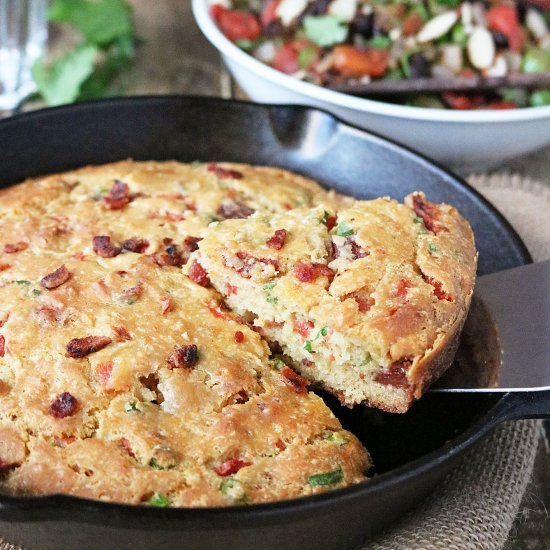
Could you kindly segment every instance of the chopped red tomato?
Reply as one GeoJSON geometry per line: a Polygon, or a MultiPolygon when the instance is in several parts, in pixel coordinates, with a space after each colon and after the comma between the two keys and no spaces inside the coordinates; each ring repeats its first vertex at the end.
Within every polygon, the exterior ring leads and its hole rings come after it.
{"type": "Polygon", "coordinates": [[[450,108],[460,110],[466,110],[475,109],[479,107],[483,104],[484,98],[482,95],[470,95],[462,94],[454,92],[443,92],[442,97],[444,101],[450,108]]]}
{"type": "Polygon", "coordinates": [[[407,16],[404,21],[401,29],[402,35],[407,37],[412,36],[418,33],[422,27],[423,23],[422,18],[418,12],[413,12],[407,16]]]}
{"type": "Polygon", "coordinates": [[[261,34],[261,26],[256,16],[250,13],[236,10],[227,10],[223,9],[217,11],[217,17],[215,16],[222,31],[227,38],[233,42],[240,40],[256,40],[261,34]]]}
{"type": "Polygon", "coordinates": [[[302,321],[294,321],[293,331],[299,334],[304,338],[308,338],[309,332],[314,328],[314,324],[311,320],[302,321]]]}
{"type": "Polygon", "coordinates": [[[244,461],[236,458],[232,458],[227,460],[215,468],[214,470],[218,475],[223,477],[235,474],[244,467],[251,465],[251,462],[244,461]]]}
{"type": "Polygon", "coordinates": [[[107,386],[110,380],[112,373],[113,367],[113,363],[110,361],[105,363],[101,363],[96,366],[96,372],[98,380],[102,386],[107,386]]]}
{"type": "Polygon", "coordinates": [[[286,74],[292,74],[299,71],[298,53],[292,43],[287,43],[280,47],[276,52],[272,64],[273,68],[286,74]]]}
{"type": "Polygon", "coordinates": [[[339,45],[334,47],[333,56],[333,65],[335,70],[343,76],[352,78],[365,76],[380,77],[384,75],[388,67],[389,59],[389,52],[385,49],[370,49],[362,50],[350,45],[339,45]]]}
{"type": "Polygon", "coordinates": [[[5,355],[5,337],[2,335],[0,335],[0,357],[4,357],[5,355]]]}
{"type": "Polygon", "coordinates": [[[488,28],[493,31],[501,32],[507,37],[509,46],[511,50],[520,53],[523,51],[525,43],[525,37],[518,18],[516,8],[512,5],[507,5],[503,4],[492,7],[486,13],[486,17],[488,28]]]}
{"type": "Polygon", "coordinates": [[[412,282],[407,279],[401,279],[398,283],[397,287],[395,291],[395,296],[403,298],[406,297],[408,289],[412,287],[412,282]]]}
{"type": "Polygon", "coordinates": [[[497,101],[485,105],[483,108],[495,110],[516,109],[519,106],[515,103],[510,101],[497,101]]]}
{"type": "Polygon", "coordinates": [[[301,69],[306,69],[312,66],[318,59],[319,48],[314,44],[307,40],[295,40],[282,45],[276,52],[272,64],[274,68],[284,73],[289,74],[295,73],[301,69]],[[305,50],[312,53],[302,60],[303,65],[301,67],[300,53],[305,50]]]}
{"type": "Polygon", "coordinates": [[[277,20],[276,11],[281,0],[268,0],[265,4],[263,9],[261,13],[261,22],[264,28],[273,22],[277,20]]]}
{"type": "Polygon", "coordinates": [[[286,366],[281,369],[281,374],[285,383],[291,387],[296,393],[306,393],[307,391],[308,382],[306,379],[295,372],[290,368],[290,367],[286,366]]]}

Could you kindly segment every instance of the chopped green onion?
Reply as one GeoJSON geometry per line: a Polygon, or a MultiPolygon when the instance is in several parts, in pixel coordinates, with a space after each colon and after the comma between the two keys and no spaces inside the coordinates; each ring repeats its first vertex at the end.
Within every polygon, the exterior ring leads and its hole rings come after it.
{"type": "Polygon", "coordinates": [[[433,243],[429,243],[428,246],[428,250],[431,255],[434,255],[438,250],[437,246],[433,243]]]}
{"type": "Polygon", "coordinates": [[[125,404],[125,412],[141,412],[139,408],[137,407],[137,403],[132,401],[125,404]]]}
{"type": "Polygon", "coordinates": [[[150,467],[156,470],[164,470],[165,468],[159,464],[155,458],[154,457],[150,459],[149,464],[150,467]]]}
{"type": "Polygon", "coordinates": [[[320,486],[332,485],[338,483],[342,481],[344,477],[341,467],[336,470],[318,474],[314,474],[308,477],[308,482],[311,487],[320,486]]]}
{"type": "Polygon", "coordinates": [[[330,442],[333,443],[337,444],[339,446],[345,446],[348,442],[349,444],[349,439],[340,432],[331,432],[325,439],[330,442]]]}
{"type": "Polygon", "coordinates": [[[423,224],[424,223],[422,218],[418,217],[415,217],[414,219],[414,223],[421,224],[423,224]]]}
{"type": "Polygon", "coordinates": [[[237,480],[231,477],[228,477],[221,482],[220,487],[221,492],[224,497],[244,504],[246,503],[246,495],[243,487],[241,483],[237,480]]]}
{"type": "Polygon", "coordinates": [[[343,222],[338,225],[336,232],[337,237],[338,236],[347,237],[352,236],[354,232],[352,228],[348,226],[345,222],[343,222]]]}
{"type": "Polygon", "coordinates": [[[383,49],[388,48],[392,45],[392,41],[389,37],[381,35],[380,35],[373,38],[367,42],[367,45],[371,47],[372,48],[379,49],[383,49]]]}
{"type": "Polygon", "coordinates": [[[16,284],[21,285],[30,285],[31,283],[30,281],[26,280],[15,280],[16,284]]]}
{"type": "Polygon", "coordinates": [[[137,298],[133,298],[131,299],[126,302],[128,306],[129,305],[133,305],[135,302],[136,304],[137,298]]]}
{"type": "Polygon", "coordinates": [[[328,328],[326,327],[322,327],[318,332],[316,335],[314,339],[316,340],[322,336],[324,337],[325,336],[328,334],[328,328]]]}
{"type": "Polygon", "coordinates": [[[165,507],[169,507],[171,503],[170,499],[164,495],[163,495],[159,493],[154,493],[152,497],[147,501],[147,504],[151,506],[164,508],[165,507]]]}
{"type": "Polygon", "coordinates": [[[275,358],[273,359],[274,367],[276,370],[280,370],[287,365],[286,364],[283,360],[282,360],[278,358],[275,358]]]}
{"type": "Polygon", "coordinates": [[[330,216],[329,212],[325,211],[324,210],[323,216],[320,220],[319,223],[322,224],[326,224],[330,216]]]}
{"type": "Polygon", "coordinates": [[[312,344],[310,340],[306,340],[305,345],[304,343],[303,349],[310,353],[312,353],[312,344]]]}
{"type": "Polygon", "coordinates": [[[37,289],[34,289],[31,291],[34,296],[40,296],[42,293],[43,292],[37,289]]]}
{"type": "Polygon", "coordinates": [[[278,302],[278,298],[274,296],[270,295],[267,295],[266,297],[266,301],[271,304],[277,304],[278,302]]]}
{"type": "Polygon", "coordinates": [[[298,54],[298,64],[301,69],[305,70],[314,62],[317,57],[317,50],[311,47],[307,47],[300,50],[298,54]]]}
{"type": "Polygon", "coordinates": [[[277,283],[275,282],[269,282],[271,283],[266,283],[266,284],[262,286],[263,290],[271,290],[275,287],[277,283]]]}

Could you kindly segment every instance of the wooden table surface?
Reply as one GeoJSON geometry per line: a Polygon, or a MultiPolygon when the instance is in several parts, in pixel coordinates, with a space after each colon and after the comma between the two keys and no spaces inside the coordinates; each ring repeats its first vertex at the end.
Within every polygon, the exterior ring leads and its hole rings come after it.
{"type": "MultiPolygon", "coordinates": [[[[193,20],[190,0],[129,0],[134,7],[137,31],[142,41],[138,47],[135,67],[121,80],[127,95],[180,93],[230,97],[232,91],[230,80],[216,51],[203,36],[193,20]]],[[[547,511],[550,507],[550,451],[541,446],[533,481],[527,492],[520,515],[512,531],[506,550],[534,550],[550,547],[550,524],[547,511]]],[[[536,179],[550,186],[550,146],[541,151],[508,163],[500,169],[514,172],[536,179]]],[[[62,49],[72,38],[53,29],[52,40],[54,49],[62,49]]]]}

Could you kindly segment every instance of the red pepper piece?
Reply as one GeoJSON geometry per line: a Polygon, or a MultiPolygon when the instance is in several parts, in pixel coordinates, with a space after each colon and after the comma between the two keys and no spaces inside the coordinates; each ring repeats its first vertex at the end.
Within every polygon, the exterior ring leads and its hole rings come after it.
{"type": "Polygon", "coordinates": [[[220,476],[224,477],[235,474],[241,469],[252,464],[251,462],[244,461],[236,458],[232,458],[225,461],[213,470],[220,476]]]}

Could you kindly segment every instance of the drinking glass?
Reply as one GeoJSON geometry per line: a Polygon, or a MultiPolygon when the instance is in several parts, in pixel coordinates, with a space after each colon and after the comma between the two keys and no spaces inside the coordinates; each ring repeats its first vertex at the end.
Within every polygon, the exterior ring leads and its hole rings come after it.
{"type": "Polygon", "coordinates": [[[43,55],[47,40],[47,14],[48,0],[0,0],[0,111],[13,109],[19,102],[34,91],[35,87],[32,76],[32,67],[35,61],[43,55]]]}

